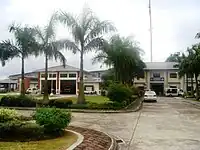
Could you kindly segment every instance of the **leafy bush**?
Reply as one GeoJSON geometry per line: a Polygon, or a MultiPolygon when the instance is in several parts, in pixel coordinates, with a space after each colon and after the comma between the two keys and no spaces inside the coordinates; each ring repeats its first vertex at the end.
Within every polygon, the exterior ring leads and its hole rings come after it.
{"type": "Polygon", "coordinates": [[[16,121],[12,121],[1,123],[0,124],[0,137],[2,142],[2,140],[7,141],[17,141],[15,140],[22,141],[37,140],[45,138],[44,129],[43,127],[38,125],[38,124],[27,122],[22,122],[18,120],[14,120],[16,121]],[[16,138],[17,136],[17,140],[16,138]]]}
{"type": "Polygon", "coordinates": [[[133,94],[132,90],[130,90],[132,89],[122,84],[114,83],[110,85],[108,89],[108,93],[107,96],[111,101],[121,103],[125,101],[126,102],[128,102],[131,98],[131,97],[133,94]]]}
{"type": "Polygon", "coordinates": [[[26,96],[18,96],[16,97],[17,101],[21,102],[20,103],[20,106],[23,107],[35,107],[36,105],[36,103],[33,98],[26,96]]]}
{"type": "Polygon", "coordinates": [[[140,93],[140,91],[137,87],[133,86],[132,85],[131,89],[133,93],[133,95],[139,95],[140,93]]]}
{"type": "Polygon", "coordinates": [[[108,110],[112,109],[113,110],[121,109],[125,106],[121,103],[115,102],[109,103],[105,103],[101,104],[93,103],[89,102],[91,103],[88,103],[88,109],[97,109],[104,110],[108,110]]]}
{"type": "Polygon", "coordinates": [[[71,120],[71,113],[67,112],[57,108],[38,108],[36,111],[35,115],[36,123],[40,124],[38,125],[44,126],[45,130],[47,133],[54,132],[59,132],[61,131],[68,126],[71,120]]]}
{"type": "Polygon", "coordinates": [[[0,122],[4,122],[2,123],[9,121],[11,121],[17,118],[18,115],[16,111],[11,109],[9,109],[1,108],[0,111],[0,122]]]}
{"type": "Polygon", "coordinates": [[[62,98],[60,99],[56,99],[50,100],[48,104],[47,105],[51,107],[62,108],[69,108],[69,106],[73,104],[72,100],[68,99],[64,98],[66,99],[62,98]]]}
{"type": "Polygon", "coordinates": [[[31,138],[32,140],[35,139],[39,139],[44,136],[44,127],[41,126],[35,123],[28,122],[24,124],[19,127],[15,132],[16,134],[22,136],[24,140],[24,138],[28,139],[26,138],[31,138]]]}
{"type": "Polygon", "coordinates": [[[73,104],[69,106],[69,108],[74,109],[88,109],[88,107],[89,109],[88,104],[73,104]]]}
{"type": "Polygon", "coordinates": [[[105,90],[101,90],[101,96],[106,96],[106,91],[105,90]]]}
{"type": "Polygon", "coordinates": [[[17,107],[34,107],[36,106],[36,102],[31,98],[27,96],[4,96],[3,98],[2,96],[1,103],[0,102],[1,106],[17,107]]]}

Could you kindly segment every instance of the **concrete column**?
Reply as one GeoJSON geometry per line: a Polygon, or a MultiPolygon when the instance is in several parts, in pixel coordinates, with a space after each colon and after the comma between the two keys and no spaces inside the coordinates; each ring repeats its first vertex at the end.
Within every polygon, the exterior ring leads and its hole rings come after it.
{"type": "Polygon", "coordinates": [[[167,71],[165,72],[164,73],[164,88],[168,88],[168,71],[167,71]]]}
{"type": "Polygon", "coordinates": [[[40,72],[38,72],[38,89],[42,89],[39,87],[41,87],[40,80],[40,72]]]}
{"type": "Polygon", "coordinates": [[[57,73],[56,86],[56,94],[60,94],[60,73],[58,71],[57,73]]]}
{"type": "Polygon", "coordinates": [[[148,70],[146,73],[147,76],[146,81],[147,85],[147,89],[150,89],[150,72],[148,70]]]}

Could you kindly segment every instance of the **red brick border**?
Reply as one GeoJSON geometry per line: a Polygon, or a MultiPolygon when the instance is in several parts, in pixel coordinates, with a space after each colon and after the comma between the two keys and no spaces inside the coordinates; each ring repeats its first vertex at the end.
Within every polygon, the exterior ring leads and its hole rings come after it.
{"type": "Polygon", "coordinates": [[[101,132],[95,130],[78,127],[70,126],[66,129],[72,130],[81,134],[85,137],[84,138],[83,142],[74,149],[75,150],[108,150],[110,147],[112,143],[112,142],[111,138],[107,135],[101,132]]]}

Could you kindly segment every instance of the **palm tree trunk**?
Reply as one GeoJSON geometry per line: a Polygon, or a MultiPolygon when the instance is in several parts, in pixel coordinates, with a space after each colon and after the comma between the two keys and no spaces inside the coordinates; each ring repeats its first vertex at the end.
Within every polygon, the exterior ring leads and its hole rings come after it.
{"type": "Polygon", "coordinates": [[[194,93],[193,80],[193,74],[191,74],[191,94],[193,97],[194,93]]]}
{"type": "Polygon", "coordinates": [[[188,92],[188,74],[186,74],[186,92],[188,92]]]}
{"type": "Polygon", "coordinates": [[[199,97],[199,89],[198,80],[198,76],[199,75],[195,74],[195,78],[196,86],[196,98],[198,101],[199,97]]]}
{"type": "Polygon", "coordinates": [[[24,96],[25,96],[25,91],[24,78],[24,57],[22,54],[22,62],[21,75],[21,95],[24,96]]]}
{"type": "Polygon", "coordinates": [[[83,46],[81,46],[81,52],[80,56],[81,54],[80,59],[80,75],[79,88],[78,99],[77,103],[80,104],[84,104],[85,102],[84,90],[83,75],[83,46]]]}
{"type": "Polygon", "coordinates": [[[46,54],[45,56],[45,75],[44,88],[44,93],[43,98],[44,102],[49,100],[48,89],[48,58],[46,54]]]}

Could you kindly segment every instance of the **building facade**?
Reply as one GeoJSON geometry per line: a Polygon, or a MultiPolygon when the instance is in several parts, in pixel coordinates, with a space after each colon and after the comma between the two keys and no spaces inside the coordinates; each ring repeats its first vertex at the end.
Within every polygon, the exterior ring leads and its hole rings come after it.
{"type": "MultiPolygon", "coordinates": [[[[180,78],[178,74],[179,69],[175,67],[176,63],[170,62],[146,62],[146,68],[144,68],[144,78],[133,78],[133,84],[138,87],[142,89],[150,89],[154,90],[158,94],[163,94],[166,88],[175,87],[181,89],[185,91],[191,89],[192,81],[195,88],[195,82],[194,77],[192,80],[185,77],[180,78]]],[[[66,67],[60,66],[56,66],[48,68],[48,85],[49,93],[53,92],[56,94],[78,94],[79,84],[80,79],[79,77],[80,69],[67,65],[66,67]]],[[[100,87],[102,82],[102,75],[106,73],[107,70],[101,70],[97,71],[84,71],[84,91],[94,91],[98,94],[100,94],[100,87]]],[[[39,88],[42,93],[44,86],[44,75],[45,69],[41,69],[31,72],[25,74],[25,89],[34,87],[39,88]]],[[[9,78],[13,80],[17,80],[19,91],[21,87],[21,75],[19,74],[17,75],[11,75],[9,78]]]]}
{"type": "Polygon", "coordinates": [[[164,94],[164,90],[167,88],[172,87],[181,89],[186,90],[185,83],[185,79],[184,77],[180,78],[178,74],[178,68],[175,67],[176,63],[172,62],[148,62],[150,63],[146,63],[146,67],[144,70],[144,78],[135,78],[134,80],[134,84],[139,87],[146,89],[150,89],[156,91],[157,94],[164,94]]]}

